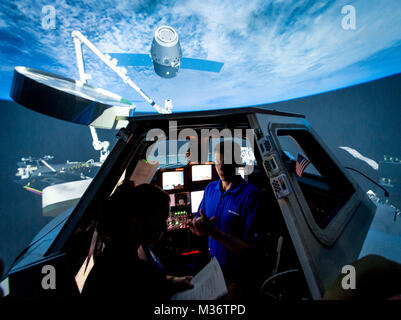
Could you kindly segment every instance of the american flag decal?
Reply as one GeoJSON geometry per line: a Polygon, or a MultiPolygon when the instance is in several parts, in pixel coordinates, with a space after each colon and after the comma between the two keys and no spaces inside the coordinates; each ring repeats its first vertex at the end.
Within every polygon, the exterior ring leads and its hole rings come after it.
{"type": "Polygon", "coordinates": [[[304,171],[308,165],[309,165],[310,161],[301,155],[299,153],[297,158],[296,165],[296,172],[299,177],[302,177],[304,171]]]}

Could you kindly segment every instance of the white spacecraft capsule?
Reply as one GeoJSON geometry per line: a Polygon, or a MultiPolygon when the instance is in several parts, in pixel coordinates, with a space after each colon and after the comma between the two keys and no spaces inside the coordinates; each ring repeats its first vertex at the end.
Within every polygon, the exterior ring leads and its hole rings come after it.
{"type": "Polygon", "coordinates": [[[158,75],[164,78],[171,78],[175,77],[179,69],[181,61],[182,56],[182,52],[177,33],[173,27],[167,26],[161,26],[156,29],[152,43],[151,50],[151,56],[153,63],[155,71],[158,75]]]}

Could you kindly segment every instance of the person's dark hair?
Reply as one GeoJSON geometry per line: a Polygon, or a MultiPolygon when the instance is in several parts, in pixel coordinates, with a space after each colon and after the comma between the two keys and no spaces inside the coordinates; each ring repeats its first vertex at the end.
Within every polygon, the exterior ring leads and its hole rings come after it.
{"type": "Polygon", "coordinates": [[[131,218],[144,219],[155,214],[155,213],[161,206],[168,205],[170,201],[170,198],[168,194],[158,187],[150,184],[143,184],[136,186],[131,181],[127,181],[116,188],[115,192],[111,196],[106,202],[102,211],[100,219],[100,228],[104,236],[109,237],[113,237],[114,234],[121,232],[127,225],[131,218]]]}

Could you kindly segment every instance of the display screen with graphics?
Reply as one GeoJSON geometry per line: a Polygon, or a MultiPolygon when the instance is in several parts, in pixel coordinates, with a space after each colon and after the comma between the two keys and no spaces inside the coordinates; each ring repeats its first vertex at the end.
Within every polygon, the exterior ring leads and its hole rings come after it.
{"type": "Polygon", "coordinates": [[[196,165],[192,166],[192,181],[196,182],[198,181],[211,180],[212,178],[212,165],[208,164],[206,165],[196,165]]]}
{"type": "Polygon", "coordinates": [[[198,211],[199,207],[200,204],[203,198],[204,191],[202,190],[200,191],[195,191],[191,192],[191,209],[192,213],[196,213],[198,211]]]}
{"type": "Polygon", "coordinates": [[[163,190],[169,190],[179,188],[184,186],[184,171],[168,171],[162,173],[162,186],[163,190]]]}

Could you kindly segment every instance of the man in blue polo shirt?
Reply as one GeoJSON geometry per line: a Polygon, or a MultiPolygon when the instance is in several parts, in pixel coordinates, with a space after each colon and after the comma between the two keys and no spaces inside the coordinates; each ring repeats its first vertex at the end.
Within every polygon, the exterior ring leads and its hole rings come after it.
{"type": "MultiPolygon", "coordinates": [[[[232,158],[225,162],[224,155],[224,144],[222,141],[215,149],[215,167],[220,179],[209,184],[205,189],[204,196],[199,208],[197,216],[192,222],[191,230],[198,236],[209,236],[209,245],[211,256],[217,258],[226,276],[236,278],[248,277],[251,258],[255,252],[255,244],[257,236],[256,229],[257,220],[260,214],[261,204],[261,194],[257,188],[243,179],[235,171],[236,166],[232,158]]],[[[234,146],[233,150],[239,150],[239,145],[234,142],[234,146]]]]}

